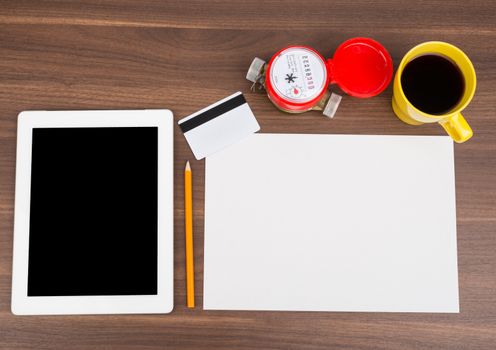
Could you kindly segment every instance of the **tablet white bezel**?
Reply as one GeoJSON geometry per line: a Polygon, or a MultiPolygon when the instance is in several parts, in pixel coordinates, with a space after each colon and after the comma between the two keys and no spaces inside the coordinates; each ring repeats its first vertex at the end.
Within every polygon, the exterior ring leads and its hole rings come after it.
{"type": "Polygon", "coordinates": [[[170,313],[173,308],[173,116],[170,110],[121,110],[117,111],[28,111],[20,113],[18,119],[15,199],[12,292],[11,311],[17,315],[64,314],[99,314],[170,313]],[[32,128],[85,127],[141,127],[158,127],[158,258],[157,295],[117,296],[72,296],[28,297],[27,293],[31,174],[32,128]]]}

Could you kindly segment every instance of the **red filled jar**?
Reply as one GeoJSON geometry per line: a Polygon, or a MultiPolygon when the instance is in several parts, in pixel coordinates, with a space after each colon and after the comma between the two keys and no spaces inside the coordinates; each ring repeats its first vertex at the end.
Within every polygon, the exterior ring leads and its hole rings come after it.
{"type": "Polygon", "coordinates": [[[352,96],[363,98],[375,96],[382,92],[390,83],[393,71],[392,59],[386,49],[378,42],[369,38],[353,38],[342,43],[336,51],[332,59],[326,59],[314,49],[306,46],[289,46],[277,52],[270,60],[268,64],[259,58],[254,59],[248,71],[246,78],[250,81],[266,89],[269,99],[281,110],[291,113],[299,113],[311,110],[322,110],[324,115],[332,118],[342,98],[338,95],[330,92],[328,88],[330,84],[337,84],[343,91],[352,96]]]}

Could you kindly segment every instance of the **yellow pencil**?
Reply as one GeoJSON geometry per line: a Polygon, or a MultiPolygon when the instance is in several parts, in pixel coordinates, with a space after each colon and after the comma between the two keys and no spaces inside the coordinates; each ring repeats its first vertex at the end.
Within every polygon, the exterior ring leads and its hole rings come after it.
{"type": "Polygon", "coordinates": [[[192,202],[192,173],[190,165],[188,160],[185,167],[184,177],[185,185],[185,230],[186,252],[186,270],[187,292],[187,305],[190,309],[195,307],[194,298],[194,268],[193,245],[193,225],[192,202]]]}

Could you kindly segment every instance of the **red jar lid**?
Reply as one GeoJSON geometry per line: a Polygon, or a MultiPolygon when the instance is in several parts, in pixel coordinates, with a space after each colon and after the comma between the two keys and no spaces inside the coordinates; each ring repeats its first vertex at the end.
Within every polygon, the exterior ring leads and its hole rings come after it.
{"type": "Polygon", "coordinates": [[[330,75],[331,83],[336,83],[343,91],[352,96],[363,98],[371,97],[379,94],[387,87],[391,80],[393,72],[393,65],[391,57],[385,48],[379,43],[373,39],[358,37],[346,41],[339,46],[332,59],[327,60],[330,75]]]}

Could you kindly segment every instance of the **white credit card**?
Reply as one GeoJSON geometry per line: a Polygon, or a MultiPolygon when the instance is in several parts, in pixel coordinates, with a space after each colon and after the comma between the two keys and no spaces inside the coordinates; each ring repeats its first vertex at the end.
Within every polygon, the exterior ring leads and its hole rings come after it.
{"type": "Polygon", "coordinates": [[[237,92],[232,95],[225,98],[191,115],[179,120],[178,124],[182,131],[196,159],[200,160],[260,130],[260,127],[256,119],[241,92],[237,92]]]}

